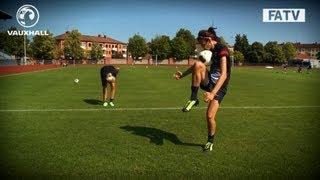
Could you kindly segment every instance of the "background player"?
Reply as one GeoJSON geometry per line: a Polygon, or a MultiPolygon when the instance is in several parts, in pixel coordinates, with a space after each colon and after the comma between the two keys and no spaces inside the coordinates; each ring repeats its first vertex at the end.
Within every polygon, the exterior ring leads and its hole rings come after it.
{"type": "Polygon", "coordinates": [[[117,78],[116,80],[120,68],[112,66],[113,65],[108,65],[101,68],[100,72],[102,87],[102,96],[103,106],[108,106],[108,104],[112,107],[114,107],[114,99],[116,90],[117,78]],[[107,101],[108,97],[107,88],[108,83],[110,85],[110,89],[109,104],[107,101]]]}

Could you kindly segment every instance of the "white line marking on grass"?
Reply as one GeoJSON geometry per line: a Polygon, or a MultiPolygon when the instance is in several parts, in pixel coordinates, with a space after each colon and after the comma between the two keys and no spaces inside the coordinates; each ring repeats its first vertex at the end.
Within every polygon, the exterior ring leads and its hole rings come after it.
{"type": "Polygon", "coordinates": [[[47,71],[52,70],[56,70],[61,68],[59,67],[55,68],[52,68],[40,70],[32,71],[17,73],[2,75],[0,75],[0,77],[6,77],[20,75],[29,74],[34,73],[47,71]]]}
{"type": "MultiPolygon", "coordinates": [[[[161,107],[157,108],[83,108],[79,109],[75,108],[75,109],[70,108],[62,109],[1,109],[0,112],[63,112],[82,111],[136,111],[155,110],[179,110],[182,108],[180,107],[161,107]]],[[[229,106],[223,107],[223,106],[219,108],[222,109],[291,109],[310,108],[320,108],[320,106],[251,106],[237,107],[229,106]]],[[[197,107],[192,109],[195,109],[193,110],[200,109],[205,109],[208,107],[197,107]]]]}

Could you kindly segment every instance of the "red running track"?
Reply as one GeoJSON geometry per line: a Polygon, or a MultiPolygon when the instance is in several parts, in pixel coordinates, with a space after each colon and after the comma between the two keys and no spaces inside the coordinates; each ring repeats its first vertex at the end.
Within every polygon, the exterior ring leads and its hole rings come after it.
{"type": "Polygon", "coordinates": [[[53,64],[48,64],[50,65],[23,65],[5,66],[0,66],[0,75],[16,74],[20,73],[36,71],[50,69],[58,68],[61,66],[53,64]]]}

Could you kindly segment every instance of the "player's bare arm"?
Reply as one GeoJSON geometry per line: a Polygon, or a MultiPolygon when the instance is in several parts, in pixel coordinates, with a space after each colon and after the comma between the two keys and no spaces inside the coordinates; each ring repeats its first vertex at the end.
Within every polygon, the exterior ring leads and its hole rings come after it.
{"type": "Polygon", "coordinates": [[[223,84],[227,77],[227,60],[225,56],[224,55],[221,59],[220,68],[221,66],[221,75],[212,91],[210,92],[206,92],[204,93],[205,97],[204,99],[206,103],[207,102],[208,102],[214,99],[214,97],[219,90],[223,84]]]}

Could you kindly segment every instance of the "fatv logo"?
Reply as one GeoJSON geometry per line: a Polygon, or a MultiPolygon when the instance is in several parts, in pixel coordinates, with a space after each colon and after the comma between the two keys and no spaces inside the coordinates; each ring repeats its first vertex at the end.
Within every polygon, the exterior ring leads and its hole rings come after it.
{"type": "Polygon", "coordinates": [[[305,9],[290,9],[286,8],[288,9],[263,9],[263,22],[305,22],[305,9]]]}
{"type": "MultiPolygon", "coordinates": [[[[28,4],[22,6],[17,10],[16,17],[18,23],[25,28],[30,28],[34,26],[38,23],[40,16],[39,12],[35,6],[28,4]]],[[[12,36],[22,36],[27,35],[25,36],[32,35],[50,35],[46,32],[48,31],[36,30],[11,30],[6,32],[12,36]]]]}

